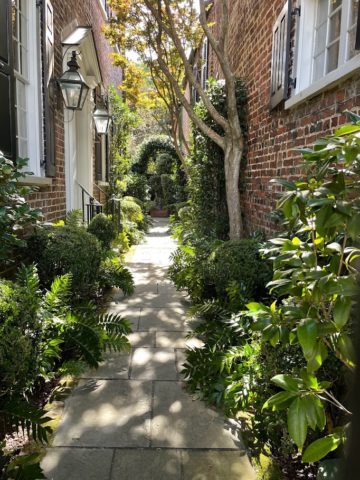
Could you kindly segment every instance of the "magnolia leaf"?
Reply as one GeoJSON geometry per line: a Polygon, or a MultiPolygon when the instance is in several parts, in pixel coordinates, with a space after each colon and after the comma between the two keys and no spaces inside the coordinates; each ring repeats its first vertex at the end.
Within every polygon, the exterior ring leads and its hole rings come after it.
{"type": "Polygon", "coordinates": [[[334,135],[337,136],[341,136],[350,134],[355,133],[360,131],[360,126],[358,125],[354,125],[348,124],[335,131],[334,135]]]}
{"type": "Polygon", "coordinates": [[[298,394],[295,392],[287,391],[283,391],[274,395],[267,400],[263,406],[263,409],[267,408],[271,408],[274,410],[279,410],[287,407],[288,405],[289,400],[298,394]]]}
{"type": "Polygon", "coordinates": [[[292,403],[288,411],[288,430],[291,437],[299,449],[302,450],[307,434],[308,424],[306,416],[306,410],[305,405],[303,401],[299,396],[292,403]]]}
{"type": "Polygon", "coordinates": [[[314,348],[311,356],[308,360],[308,364],[307,367],[308,372],[314,372],[320,368],[327,357],[328,353],[327,349],[324,344],[320,341],[319,341],[314,348]]]}
{"type": "Polygon", "coordinates": [[[337,344],[337,348],[340,353],[343,360],[348,365],[352,367],[356,366],[355,365],[355,354],[354,347],[352,341],[349,336],[345,334],[341,334],[338,339],[337,344]]]}
{"type": "Polygon", "coordinates": [[[317,322],[313,319],[309,318],[304,320],[297,328],[297,333],[299,341],[304,353],[305,358],[308,360],[312,357],[314,349],[317,339],[318,331],[317,322]]]}
{"type": "Polygon", "coordinates": [[[271,380],[273,383],[287,391],[296,392],[297,392],[303,387],[303,383],[301,379],[300,378],[292,377],[289,375],[284,374],[281,374],[274,376],[271,380]]]}
{"type": "Polygon", "coordinates": [[[349,318],[352,305],[352,301],[351,298],[347,297],[343,298],[344,297],[339,297],[336,301],[333,312],[334,321],[338,329],[342,329],[346,324],[347,323],[349,318]]]}
{"type": "Polygon", "coordinates": [[[342,437],[338,434],[332,434],[317,440],[310,444],[306,449],[302,457],[302,461],[311,463],[316,462],[325,457],[329,453],[337,449],[340,445],[342,441],[342,437]]]}

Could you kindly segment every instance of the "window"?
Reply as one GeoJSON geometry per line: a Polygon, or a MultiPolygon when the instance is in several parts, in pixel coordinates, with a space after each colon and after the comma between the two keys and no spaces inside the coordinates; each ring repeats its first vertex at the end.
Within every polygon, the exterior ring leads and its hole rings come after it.
{"type": "Polygon", "coordinates": [[[40,44],[39,39],[39,23],[38,14],[35,2],[28,0],[12,0],[13,57],[14,61],[15,89],[15,99],[17,155],[23,158],[29,158],[29,167],[35,175],[41,176],[40,122],[40,88],[41,84],[40,80],[39,53],[40,44]]]}
{"type": "Polygon", "coordinates": [[[297,19],[298,39],[296,47],[297,52],[296,85],[294,98],[289,100],[287,106],[291,106],[296,100],[296,93],[303,98],[312,95],[348,75],[360,66],[358,57],[359,51],[355,48],[358,25],[358,16],[359,0],[301,0],[301,16],[297,19]]]}

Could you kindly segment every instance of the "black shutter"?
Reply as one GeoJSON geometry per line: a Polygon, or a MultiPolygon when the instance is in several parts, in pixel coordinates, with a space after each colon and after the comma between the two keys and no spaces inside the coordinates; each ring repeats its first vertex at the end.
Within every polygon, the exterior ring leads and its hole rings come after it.
{"type": "Polygon", "coordinates": [[[12,48],[11,0],[1,0],[0,3],[0,150],[9,158],[15,159],[16,155],[16,135],[15,118],[14,83],[12,56],[12,48]]]}
{"type": "Polygon", "coordinates": [[[53,9],[51,2],[48,0],[43,0],[43,40],[44,50],[43,54],[44,62],[44,101],[45,131],[45,166],[46,176],[53,177],[56,175],[56,158],[55,135],[55,108],[54,89],[52,81],[54,70],[54,32],[53,9]]]}
{"type": "Polygon", "coordinates": [[[272,109],[288,97],[288,75],[289,61],[290,39],[290,31],[291,25],[289,25],[291,18],[291,2],[288,0],[275,23],[273,30],[273,35],[271,73],[270,108],[272,109]]]}
{"type": "Polygon", "coordinates": [[[110,143],[109,136],[108,134],[105,138],[106,142],[105,146],[106,150],[106,168],[105,177],[105,181],[108,182],[110,181],[110,147],[109,149],[110,143]]]}
{"type": "Polygon", "coordinates": [[[360,50],[360,5],[358,5],[358,13],[357,24],[356,41],[355,48],[356,50],[360,50]]]}
{"type": "Polygon", "coordinates": [[[95,177],[97,181],[101,181],[103,180],[102,175],[102,145],[101,136],[96,133],[95,136],[95,177]]]}

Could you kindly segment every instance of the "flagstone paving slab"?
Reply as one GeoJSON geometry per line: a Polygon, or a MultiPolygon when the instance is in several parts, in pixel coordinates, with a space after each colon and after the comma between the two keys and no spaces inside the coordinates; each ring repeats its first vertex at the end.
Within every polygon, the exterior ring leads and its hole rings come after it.
{"type": "Polygon", "coordinates": [[[113,466],[111,480],[181,480],[181,468],[180,453],[175,450],[170,451],[158,450],[149,450],[144,449],[140,450],[116,451],[113,466]]]}
{"type": "Polygon", "coordinates": [[[196,338],[187,338],[189,331],[180,332],[176,331],[175,332],[167,331],[163,332],[158,330],[156,333],[156,347],[167,348],[185,349],[188,348],[201,348],[204,344],[200,339],[196,338]]]}
{"type": "Polygon", "coordinates": [[[66,402],[64,417],[55,437],[54,446],[108,447],[117,447],[136,446],[143,447],[149,445],[150,414],[151,406],[151,384],[147,382],[140,382],[125,380],[89,380],[81,382],[66,402]]]}
{"type": "Polygon", "coordinates": [[[156,347],[156,332],[133,332],[128,337],[131,345],[133,348],[138,347],[156,347]]]}
{"type": "Polygon", "coordinates": [[[218,451],[187,451],[182,452],[183,476],[183,480],[256,480],[256,476],[247,456],[240,452],[218,451]]]}
{"type": "Polygon", "coordinates": [[[188,328],[186,324],[187,317],[186,316],[186,308],[183,306],[174,306],[176,307],[158,308],[151,308],[145,307],[141,309],[139,324],[139,331],[153,331],[157,330],[162,331],[188,331],[188,328]]]}
{"type": "Polygon", "coordinates": [[[130,363],[130,353],[124,353],[112,352],[105,354],[104,362],[101,362],[98,368],[90,370],[81,376],[82,378],[105,379],[112,380],[110,379],[128,378],[129,369],[130,363]]]}
{"type": "Polygon", "coordinates": [[[50,480],[108,480],[110,477],[111,467],[113,456],[113,451],[109,449],[90,449],[56,448],[51,448],[42,462],[42,467],[46,476],[50,480]]]}
{"type": "Polygon", "coordinates": [[[231,424],[214,410],[207,408],[205,404],[191,397],[184,389],[184,385],[179,382],[155,382],[153,418],[151,429],[152,447],[159,447],[184,448],[206,448],[210,449],[223,448],[243,448],[242,444],[232,433],[227,427],[231,424]]]}
{"type": "Polygon", "coordinates": [[[177,380],[177,372],[175,362],[175,353],[174,349],[144,348],[136,348],[133,353],[131,365],[131,379],[142,380],[177,380]]]}

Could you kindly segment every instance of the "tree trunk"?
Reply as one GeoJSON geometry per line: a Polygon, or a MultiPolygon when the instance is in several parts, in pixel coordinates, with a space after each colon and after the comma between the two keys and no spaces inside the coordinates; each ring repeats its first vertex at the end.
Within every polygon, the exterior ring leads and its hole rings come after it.
{"type": "Polygon", "coordinates": [[[231,139],[227,142],[224,154],[225,177],[226,189],[226,193],[229,221],[229,234],[230,240],[236,240],[243,237],[243,225],[241,213],[241,208],[239,187],[240,167],[243,150],[241,146],[242,142],[235,141],[231,139]]]}

